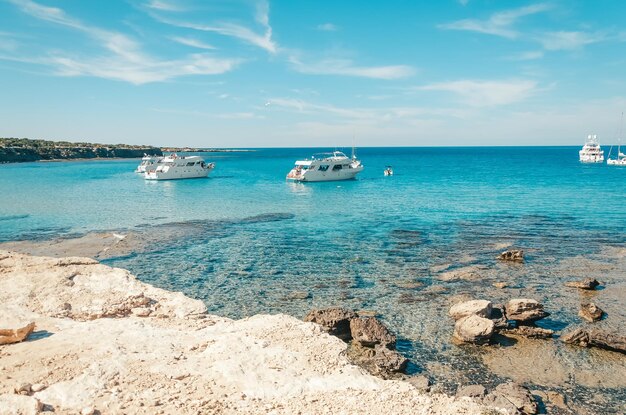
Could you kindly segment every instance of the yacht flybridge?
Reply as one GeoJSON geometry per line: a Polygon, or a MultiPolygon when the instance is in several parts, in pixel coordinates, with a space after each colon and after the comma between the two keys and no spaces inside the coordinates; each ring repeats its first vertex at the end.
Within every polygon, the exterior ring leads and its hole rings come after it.
{"type": "Polygon", "coordinates": [[[144,153],[144,155],[140,163],[135,171],[135,172],[140,173],[145,173],[148,168],[153,165],[159,162],[163,157],[161,156],[154,156],[148,155],[144,153]]]}
{"type": "Polygon", "coordinates": [[[214,163],[205,163],[204,159],[198,156],[187,156],[183,157],[173,154],[164,157],[156,163],[148,167],[144,174],[145,179],[150,180],[166,180],[179,179],[207,177],[214,168],[214,163]]]}
{"type": "Polygon", "coordinates": [[[296,161],[294,168],[288,174],[286,178],[293,181],[306,182],[336,181],[354,179],[358,173],[365,168],[353,153],[352,158],[347,157],[343,152],[335,151],[331,153],[322,153],[316,154],[310,159],[300,160],[296,161]]]}
{"type": "Polygon", "coordinates": [[[604,160],[604,152],[601,148],[597,140],[597,135],[588,135],[587,140],[582,148],[579,152],[579,157],[581,162],[588,163],[602,163],[604,160]]]}

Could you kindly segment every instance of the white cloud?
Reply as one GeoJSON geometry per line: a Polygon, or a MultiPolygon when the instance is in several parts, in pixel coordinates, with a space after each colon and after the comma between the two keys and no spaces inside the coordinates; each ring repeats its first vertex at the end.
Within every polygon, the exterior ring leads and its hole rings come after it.
{"type": "Polygon", "coordinates": [[[541,59],[544,55],[544,51],[525,51],[527,52],[523,52],[516,54],[510,55],[507,59],[512,60],[524,61],[541,59]]]}
{"type": "Polygon", "coordinates": [[[515,9],[498,12],[491,15],[487,20],[469,19],[465,19],[445,24],[438,25],[439,28],[449,30],[456,30],[471,31],[503,37],[512,39],[519,37],[519,32],[511,27],[521,18],[526,16],[543,12],[551,7],[547,4],[536,4],[515,9]]]}
{"type": "Polygon", "coordinates": [[[145,7],[152,9],[163,11],[178,12],[186,10],[179,5],[169,1],[159,0],[151,0],[145,4],[145,7]]]}
{"type": "Polygon", "coordinates": [[[217,33],[224,36],[232,37],[261,48],[273,54],[277,53],[278,47],[276,43],[272,38],[272,29],[269,23],[269,4],[265,1],[261,1],[257,3],[255,17],[255,21],[263,27],[264,33],[258,33],[248,27],[238,24],[230,22],[218,22],[211,24],[200,24],[187,21],[175,20],[156,14],[151,14],[153,18],[162,23],[168,24],[173,26],[197,30],[217,33]]]}
{"type": "Polygon", "coordinates": [[[174,36],[174,37],[169,38],[172,40],[176,42],[187,46],[194,47],[199,49],[212,50],[217,49],[213,46],[205,43],[199,40],[193,38],[179,37],[174,36]]]}
{"type": "Polygon", "coordinates": [[[415,73],[414,68],[404,65],[370,66],[356,66],[351,60],[345,59],[326,59],[313,63],[304,63],[292,56],[290,60],[295,70],[301,73],[320,75],[340,75],[389,80],[409,77],[415,73]]]}
{"type": "Polygon", "coordinates": [[[178,60],[161,61],[142,57],[134,62],[123,57],[107,57],[91,59],[79,59],[62,56],[53,56],[41,60],[42,63],[51,65],[55,67],[57,75],[66,76],[91,76],[128,82],[138,85],[147,83],[164,81],[174,78],[187,75],[213,75],[228,72],[238,65],[239,61],[235,59],[217,59],[198,54],[178,60]]]}
{"type": "Polygon", "coordinates": [[[556,32],[552,32],[544,33],[541,37],[537,39],[543,46],[547,50],[551,51],[562,50],[574,50],[579,49],[587,45],[600,42],[607,40],[607,36],[605,34],[597,33],[590,33],[578,31],[558,31],[556,32]]]}
{"type": "Polygon", "coordinates": [[[338,29],[338,28],[335,24],[329,23],[325,23],[317,26],[317,29],[321,31],[337,31],[338,29]]]}
{"type": "Polygon", "coordinates": [[[59,8],[42,6],[30,0],[9,0],[20,8],[23,12],[35,18],[68,27],[82,32],[99,42],[100,46],[109,51],[110,55],[97,57],[71,56],[57,52],[52,53],[45,57],[30,60],[30,62],[51,66],[55,69],[55,74],[63,76],[92,76],[129,82],[135,84],[141,84],[162,81],[186,75],[208,75],[224,73],[231,70],[241,62],[237,59],[230,59],[218,58],[201,54],[192,54],[180,59],[162,60],[149,56],[142,51],[138,43],[126,35],[116,32],[110,31],[87,25],[79,20],[72,18],[59,8]]]}
{"type": "Polygon", "coordinates": [[[416,88],[417,90],[449,92],[458,95],[465,104],[477,107],[483,107],[505,105],[521,101],[533,95],[537,90],[537,82],[529,80],[491,81],[460,80],[458,81],[436,83],[416,88]]]}
{"type": "Polygon", "coordinates": [[[253,112],[236,112],[234,113],[227,113],[217,114],[216,117],[222,119],[233,119],[242,120],[246,119],[265,118],[264,116],[260,116],[256,114],[253,112]]]}

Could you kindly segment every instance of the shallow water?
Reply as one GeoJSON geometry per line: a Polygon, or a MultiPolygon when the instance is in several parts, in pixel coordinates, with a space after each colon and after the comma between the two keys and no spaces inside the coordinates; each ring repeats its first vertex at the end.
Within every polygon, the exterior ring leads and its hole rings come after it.
{"type": "Polygon", "coordinates": [[[491,366],[496,352],[523,366],[509,374],[536,388],[560,389],[574,404],[589,408],[591,412],[619,412],[626,397],[626,357],[609,352],[572,350],[554,342],[552,354],[566,375],[525,380],[528,352],[536,346],[508,345],[493,348],[456,347],[449,342],[454,323],[445,315],[452,302],[465,298],[487,298],[500,303],[516,297],[531,297],[543,302],[553,315],[540,324],[558,330],[580,323],[576,314],[581,294],[561,286],[568,279],[591,276],[606,283],[593,299],[610,314],[600,325],[624,332],[626,321],[624,290],[626,234],[626,168],[579,164],[577,160],[577,148],[369,148],[358,151],[366,168],[357,181],[301,184],[286,183],[284,177],[294,161],[318,150],[303,149],[265,149],[250,153],[206,154],[218,166],[209,179],[147,183],[132,172],[137,160],[0,165],[0,186],[4,196],[0,205],[0,240],[40,238],[94,230],[129,229],[151,236],[147,252],[105,260],[109,264],[129,269],[145,281],[205,300],[210,312],[237,318],[259,313],[281,312],[301,317],[312,307],[339,305],[377,312],[401,338],[400,349],[414,361],[413,371],[425,371],[453,391],[457,383],[500,382],[508,373],[491,366]],[[508,245],[523,248],[527,254],[526,264],[501,264],[493,258],[508,245]],[[597,377],[608,377],[615,382],[599,382],[586,371],[576,380],[567,369],[572,361],[584,367],[598,368],[597,377]],[[476,272],[470,281],[445,277],[442,273],[464,267],[476,272]],[[589,393],[605,400],[595,406],[584,401],[589,393]],[[393,165],[396,176],[382,177],[385,164],[393,165]],[[491,284],[497,281],[507,282],[510,288],[496,289],[491,284]]]}

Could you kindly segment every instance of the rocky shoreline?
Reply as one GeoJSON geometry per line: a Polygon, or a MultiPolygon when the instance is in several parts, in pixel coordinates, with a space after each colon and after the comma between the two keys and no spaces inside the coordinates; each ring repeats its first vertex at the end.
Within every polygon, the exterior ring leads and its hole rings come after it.
{"type": "MultiPolygon", "coordinates": [[[[299,315],[318,326],[321,333],[325,332],[340,340],[342,359],[361,368],[361,373],[398,382],[409,383],[421,394],[454,394],[458,397],[468,396],[478,403],[498,407],[510,413],[541,413],[560,414],[575,413],[590,414],[602,406],[601,402],[589,408],[580,397],[599,388],[621,389],[624,384],[624,337],[620,336],[621,317],[615,303],[606,301],[621,292],[620,283],[613,279],[603,279],[601,283],[576,272],[560,282],[562,293],[580,295],[580,302],[569,304],[571,314],[579,311],[580,321],[587,323],[558,326],[553,324],[564,311],[552,302],[545,303],[545,297],[537,297],[541,302],[532,299],[532,290],[509,289],[475,279],[474,274],[487,272],[484,268],[469,266],[458,268],[448,266],[435,270],[443,281],[470,278],[478,284],[495,287],[473,296],[437,294],[448,311],[436,317],[429,317],[429,324],[439,324],[443,329],[439,341],[464,356],[475,356],[495,376],[488,380],[470,369],[460,376],[452,371],[462,369],[439,364],[431,357],[407,353],[406,334],[402,332],[392,319],[378,320],[376,311],[349,307],[348,302],[340,303],[348,308],[317,308],[299,315]],[[517,398],[517,406],[513,408],[505,404],[517,398]],[[469,327],[455,327],[469,322],[469,327]],[[563,345],[567,338],[572,345],[563,345]]],[[[60,261],[69,256],[84,256],[105,260],[133,253],[141,255],[151,239],[149,232],[127,231],[123,233],[94,233],[45,241],[22,241],[0,244],[0,250],[20,252],[24,254],[54,256],[60,261]]],[[[97,318],[140,319],[148,321],[157,315],[160,322],[166,321],[162,314],[154,313],[151,295],[130,297],[131,312],[109,311],[103,315],[95,314],[97,318]]],[[[309,302],[311,294],[303,291],[290,294],[291,302],[309,302]]],[[[504,266],[518,266],[520,253],[516,259],[497,256],[504,266]]],[[[20,386],[12,383],[7,390],[12,391],[20,386]]],[[[413,285],[403,284],[402,289],[415,289],[413,285]]],[[[300,321],[283,315],[295,325],[300,321]]],[[[76,318],[72,313],[61,318],[76,318]]],[[[206,318],[226,319],[210,316],[205,312],[206,318]]],[[[29,322],[25,319],[20,327],[29,322]]],[[[610,252],[616,255],[623,251],[610,252]]]]}
{"type": "Polygon", "coordinates": [[[494,412],[467,397],[457,398],[438,393],[428,394],[402,379],[385,380],[371,375],[349,361],[344,341],[326,333],[322,326],[283,315],[261,315],[239,320],[234,320],[208,315],[203,302],[141,283],[127,271],[108,267],[88,258],[71,257],[63,258],[37,257],[0,250],[0,327],[10,329],[32,322],[37,326],[24,342],[1,345],[0,413],[35,413],[52,410],[55,414],[136,413],[379,413],[477,414],[494,412]]]}
{"type": "Polygon", "coordinates": [[[0,138],[0,163],[8,163],[42,161],[50,161],[107,158],[140,158],[147,154],[161,156],[163,153],[160,148],[149,146],[135,146],[120,144],[113,145],[109,144],[75,143],[22,139],[4,138],[0,138]]]}

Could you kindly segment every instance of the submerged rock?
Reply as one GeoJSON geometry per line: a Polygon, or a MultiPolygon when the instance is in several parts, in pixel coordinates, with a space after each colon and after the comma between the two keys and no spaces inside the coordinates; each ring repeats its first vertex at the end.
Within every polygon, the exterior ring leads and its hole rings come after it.
{"type": "Polygon", "coordinates": [[[301,300],[308,299],[312,296],[309,292],[303,291],[294,291],[289,294],[287,298],[291,300],[301,300]]]}
{"type": "Polygon", "coordinates": [[[304,318],[304,322],[312,322],[321,325],[328,333],[346,341],[350,340],[352,337],[350,329],[350,321],[358,316],[357,314],[351,310],[339,307],[333,307],[331,308],[311,310],[304,318]]]}
{"type": "Polygon", "coordinates": [[[506,261],[523,262],[524,260],[524,255],[523,250],[509,250],[502,252],[498,257],[498,259],[506,261]]]}
{"type": "Polygon", "coordinates": [[[520,323],[534,322],[535,321],[549,316],[549,313],[545,312],[542,304],[532,299],[511,299],[505,306],[506,317],[510,320],[514,320],[520,323]]]}
{"type": "Polygon", "coordinates": [[[537,403],[528,389],[516,383],[512,382],[498,385],[495,390],[490,393],[484,398],[483,402],[488,405],[503,409],[510,414],[518,414],[533,415],[538,413],[538,407],[537,403]]]}
{"type": "Polygon", "coordinates": [[[584,347],[596,347],[619,352],[626,354],[626,336],[606,332],[602,330],[593,328],[593,329],[578,328],[562,336],[561,339],[564,343],[578,345],[584,347]]]}
{"type": "Polygon", "coordinates": [[[471,315],[475,315],[486,318],[490,318],[492,311],[492,302],[485,300],[473,300],[455,304],[449,309],[449,314],[454,320],[458,320],[471,315]]]}
{"type": "Polygon", "coordinates": [[[493,321],[476,315],[470,315],[470,316],[462,318],[456,322],[454,332],[454,337],[458,340],[469,343],[482,344],[488,343],[494,333],[495,325],[493,321]]]}
{"type": "Polygon", "coordinates": [[[514,328],[507,329],[502,331],[505,334],[510,334],[529,338],[544,339],[552,338],[554,334],[553,330],[532,326],[527,326],[524,325],[514,328]]]}
{"type": "Polygon", "coordinates": [[[390,332],[384,324],[374,317],[358,317],[352,319],[350,322],[350,329],[353,340],[363,346],[372,348],[377,345],[381,345],[390,349],[395,349],[396,336],[390,332]]]}
{"type": "Polygon", "coordinates": [[[593,290],[598,286],[601,284],[595,279],[591,278],[587,278],[580,281],[569,281],[565,283],[565,286],[587,290],[593,290]]]}
{"type": "Polygon", "coordinates": [[[582,318],[590,322],[600,321],[603,315],[604,311],[593,303],[583,303],[579,312],[578,315],[582,318]]]}

